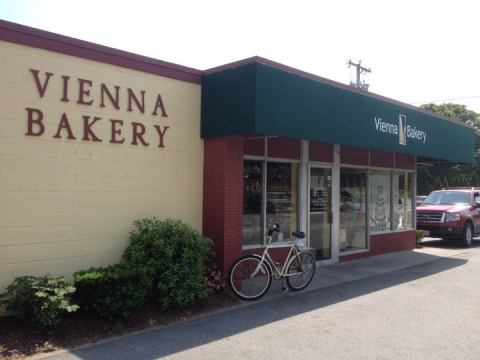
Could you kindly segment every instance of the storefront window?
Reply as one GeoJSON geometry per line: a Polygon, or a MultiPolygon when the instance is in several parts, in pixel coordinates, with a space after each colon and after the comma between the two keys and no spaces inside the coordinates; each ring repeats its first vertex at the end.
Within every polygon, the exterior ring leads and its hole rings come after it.
{"type": "Polygon", "coordinates": [[[413,229],[413,181],[414,177],[412,172],[403,171],[401,172],[398,171],[393,174],[392,184],[393,200],[393,211],[392,226],[393,230],[400,230],[413,229]]]}
{"type": "Polygon", "coordinates": [[[267,171],[267,203],[266,210],[267,214],[266,221],[266,227],[269,228],[275,223],[279,223],[281,231],[276,236],[275,240],[280,241],[290,239],[291,233],[297,229],[297,214],[298,192],[298,163],[268,162],[267,171]]]}
{"type": "Polygon", "coordinates": [[[391,187],[390,171],[386,171],[372,170],[370,177],[370,230],[373,232],[378,232],[389,231],[391,228],[390,213],[391,209],[390,205],[391,187]]]}
{"type": "MultiPolygon", "coordinates": [[[[273,241],[281,241],[290,239],[290,234],[297,229],[298,180],[298,163],[268,162],[266,175],[267,179],[266,208],[266,225],[267,229],[275,223],[279,223],[281,230],[279,233],[275,233],[273,241]]],[[[244,160],[244,191],[243,214],[243,245],[261,245],[265,231],[262,229],[263,217],[263,200],[265,195],[263,192],[263,170],[264,162],[259,160],[244,160]]]]}
{"type": "Polygon", "coordinates": [[[262,196],[263,183],[262,179],[263,169],[263,161],[245,160],[244,163],[244,189],[243,212],[243,245],[257,245],[261,243],[262,239],[262,196]]]}
{"type": "Polygon", "coordinates": [[[340,220],[339,241],[340,251],[347,251],[367,248],[367,193],[366,195],[367,188],[366,184],[367,174],[367,169],[341,168],[340,173],[340,220]]]}
{"type": "Polygon", "coordinates": [[[331,234],[332,212],[332,169],[325,167],[318,167],[310,166],[310,192],[309,197],[310,201],[309,212],[309,230],[310,246],[316,250],[316,258],[322,260],[331,258],[331,234]]]}

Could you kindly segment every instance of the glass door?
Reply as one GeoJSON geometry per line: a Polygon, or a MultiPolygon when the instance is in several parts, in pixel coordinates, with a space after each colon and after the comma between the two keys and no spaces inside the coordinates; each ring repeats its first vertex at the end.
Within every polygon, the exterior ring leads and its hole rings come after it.
{"type": "Polygon", "coordinates": [[[317,260],[324,260],[331,259],[332,255],[331,243],[332,211],[332,169],[328,168],[311,166],[309,180],[309,234],[310,246],[316,249],[316,256],[317,260]]]}

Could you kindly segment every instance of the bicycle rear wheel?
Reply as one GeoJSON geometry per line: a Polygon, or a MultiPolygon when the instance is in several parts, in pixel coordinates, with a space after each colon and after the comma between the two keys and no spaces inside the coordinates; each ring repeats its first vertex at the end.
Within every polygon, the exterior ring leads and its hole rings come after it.
{"type": "Polygon", "coordinates": [[[232,266],[229,272],[228,281],[230,287],[235,294],[240,298],[244,300],[256,300],[265,294],[271,285],[272,279],[272,272],[267,262],[263,261],[259,258],[251,255],[240,257],[232,266]]]}
{"type": "Polygon", "coordinates": [[[288,266],[287,271],[287,276],[286,278],[288,287],[293,291],[298,291],[303,289],[309,285],[313,278],[315,271],[316,266],[314,257],[312,253],[307,251],[303,251],[298,254],[298,256],[293,257],[288,266]]]}

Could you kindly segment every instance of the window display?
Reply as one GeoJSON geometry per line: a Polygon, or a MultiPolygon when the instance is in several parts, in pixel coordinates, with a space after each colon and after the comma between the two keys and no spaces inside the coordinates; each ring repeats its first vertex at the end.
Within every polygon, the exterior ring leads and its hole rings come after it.
{"type": "Polygon", "coordinates": [[[259,160],[244,160],[244,191],[243,214],[243,245],[261,245],[263,231],[263,216],[265,215],[266,228],[271,227],[275,223],[279,223],[281,230],[279,233],[275,233],[273,241],[280,241],[290,239],[290,234],[297,229],[298,178],[298,163],[268,162],[266,174],[267,180],[267,190],[265,195],[263,191],[263,170],[264,162],[259,160]],[[266,215],[264,212],[263,200],[266,195],[266,215]]]}
{"type": "MultiPolygon", "coordinates": [[[[340,168],[340,189],[338,210],[339,216],[338,245],[341,252],[356,250],[368,249],[368,235],[392,231],[410,230],[414,228],[413,208],[414,172],[405,170],[381,169],[370,169],[346,165],[340,168]]],[[[299,190],[299,163],[286,161],[268,161],[253,158],[244,160],[243,246],[261,246],[265,229],[279,222],[282,231],[274,236],[273,241],[289,240],[292,232],[297,230],[298,222],[299,190]]],[[[309,244],[317,250],[317,258],[326,259],[331,257],[331,223],[335,210],[331,210],[331,197],[330,193],[332,178],[329,168],[318,165],[310,165],[309,192],[307,208],[307,230],[309,244]]]]}
{"type": "Polygon", "coordinates": [[[391,229],[390,214],[391,207],[390,206],[390,196],[391,192],[390,181],[390,172],[388,171],[372,170],[370,177],[370,230],[373,232],[389,231],[391,229]]]}
{"type": "Polygon", "coordinates": [[[346,251],[362,249],[367,248],[367,218],[366,211],[367,169],[344,168],[340,169],[340,220],[339,239],[340,251],[346,251]]]}
{"type": "Polygon", "coordinates": [[[331,229],[332,215],[331,210],[332,198],[331,194],[332,188],[332,168],[310,167],[310,187],[309,232],[310,246],[316,250],[316,256],[317,260],[331,259],[331,229]]]}
{"type": "Polygon", "coordinates": [[[393,213],[392,222],[393,230],[402,230],[413,229],[413,200],[412,202],[413,194],[413,181],[414,177],[412,172],[403,171],[401,172],[398,171],[393,174],[392,184],[393,194],[393,213]]]}
{"type": "Polygon", "coordinates": [[[244,189],[243,212],[243,245],[257,245],[261,243],[262,237],[262,209],[263,187],[263,161],[245,160],[244,163],[244,189]]]}
{"type": "Polygon", "coordinates": [[[297,230],[297,197],[298,179],[298,163],[268,162],[267,171],[267,187],[266,228],[270,228],[275,222],[280,225],[280,232],[276,234],[277,241],[288,240],[292,232],[297,230]]]}

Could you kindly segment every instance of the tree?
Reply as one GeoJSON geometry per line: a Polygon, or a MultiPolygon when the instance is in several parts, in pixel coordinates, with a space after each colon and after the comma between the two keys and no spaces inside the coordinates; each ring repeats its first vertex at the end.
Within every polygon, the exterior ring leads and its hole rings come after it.
{"type": "Polygon", "coordinates": [[[450,103],[446,103],[437,105],[432,103],[420,105],[420,108],[449,117],[456,120],[469,124],[473,126],[478,130],[480,123],[480,114],[468,109],[467,109],[466,105],[450,103]]]}
{"type": "Polygon", "coordinates": [[[442,187],[469,186],[480,186],[480,114],[468,109],[465,105],[449,103],[440,104],[438,105],[430,103],[421,105],[421,108],[440,114],[470,125],[474,127],[475,133],[475,160],[473,164],[464,164],[440,163],[436,164],[432,167],[419,165],[417,175],[417,193],[422,194],[427,194],[431,191],[442,187]]]}

